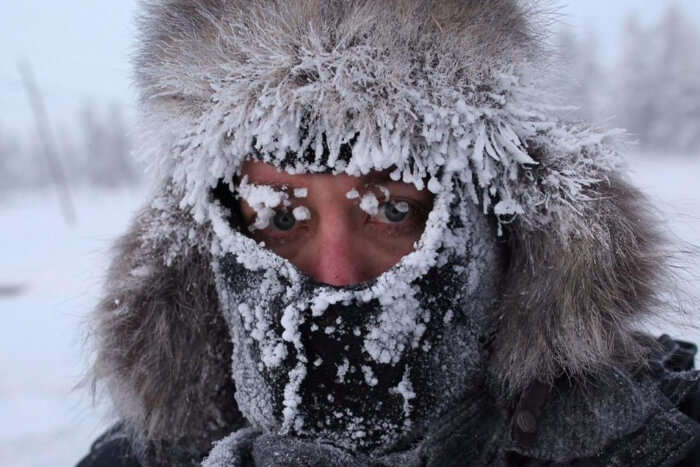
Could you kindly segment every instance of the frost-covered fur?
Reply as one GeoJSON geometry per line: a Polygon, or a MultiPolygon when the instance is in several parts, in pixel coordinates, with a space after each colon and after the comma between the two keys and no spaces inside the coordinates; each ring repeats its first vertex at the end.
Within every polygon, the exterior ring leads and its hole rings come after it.
{"type": "Polygon", "coordinates": [[[209,258],[196,249],[182,251],[174,258],[169,258],[168,239],[152,240],[147,233],[153,223],[183,221],[177,216],[164,216],[161,210],[145,209],[140,213],[130,231],[114,247],[114,259],[108,274],[104,296],[96,311],[94,337],[98,350],[93,372],[96,379],[103,381],[120,416],[131,433],[138,441],[175,442],[189,446],[195,451],[209,448],[213,436],[222,436],[241,424],[241,417],[233,401],[234,388],[229,363],[231,352],[230,338],[219,312],[209,258]]]}
{"type": "Polygon", "coordinates": [[[637,362],[646,353],[643,345],[635,335],[634,326],[654,313],[658,293],[665,290],[666,264],[669,253],[660,248],[663,242],[659,227],[642,194],[623,180],[615,177],[595,186],[597,200],[579,208],[592,227],[592,235],[575,237],[564,243],[554,235],[514,227],[510,232],[508,243],[510,255],[503,302],[498,312],[499,330],[494,343],[493,372],[509,392],[521,390],[536,379],[547,382],[564,373],[575,378],[589,376],[609,367],[624,367],[637,362]]]}
{"type": "Polygon", "coordinates": [[[322,142],[327,143],[330,161],[337,160],[341,145],[355,138],[351,161],[333,166],[337,172],[362,173],[378,168],[399,167],[405,180],[417,183],[436,174],[442,165],[464,165],[465,182],[488,215],[497,217],[503,228],[510,259],[502,305],[492,313],[499,330],[493,342],[491,371],[506,397],[512,397],[536,379],[547,381],[565,373],[583,380],[607,367],[625,367],[641,360],[643,350],[631,331],[638,318],[651,312],[664,259],[644,198],[616,174],[617,164],[607,137],[583,126],[558,121],[531,79],[544,69],[546,50],[542,41],[547,19],[541,2],[508,0],[429,1],[425,0],[352,1],[316,0],[152,0],[144,2],[140,51],[134,60],[143,116],[142,156],[152,162],[165,190],[138,217],[131,231],[118,243],[105,294],[96,314],[96,379],[105,383],[120,415],[137,435],[154,440],[200,439],[202,446],[227,434],[241,421],[234,405],[230,375],[230,341],[218,310],[207,240],[212,233],[207,212],[211,190],[220,179],[232,180],[241,160],[253,148],[273,162],[291,153],[324,152],[322,142]]]}

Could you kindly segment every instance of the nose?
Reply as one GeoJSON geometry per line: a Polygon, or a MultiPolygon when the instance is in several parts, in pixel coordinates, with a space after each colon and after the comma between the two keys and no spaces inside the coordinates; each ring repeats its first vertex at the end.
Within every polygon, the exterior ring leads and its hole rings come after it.
{"type": "Polygon", "coordinates": [[[367,259],[363,255],[362,238],[354,233],[351,220],[339,213],[336,215],[326,215],[319,224],[313,248],[315,249],[314,260],[307,272],[318,282],[336,286],[344,286],[357,284],[370,279],[370,275],[365,272],[367,259]]]}

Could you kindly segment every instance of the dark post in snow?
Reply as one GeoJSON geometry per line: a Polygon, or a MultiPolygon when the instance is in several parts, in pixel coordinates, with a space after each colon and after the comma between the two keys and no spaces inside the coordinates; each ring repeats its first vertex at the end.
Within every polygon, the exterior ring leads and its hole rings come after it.
{"type": "Polygon", "coordinates": [[[42,152],[45,156],[50,175],[57,189],[65,220],[69,224],[75,223],[75,214],[66,179],[62,170],[56,154],[50,132],[48,118],[41,95],[34,80],[32,69],[28,62],[22,61],[18,63],[18,67],[35,119],[38,134],[42,148],[42,152]]]}

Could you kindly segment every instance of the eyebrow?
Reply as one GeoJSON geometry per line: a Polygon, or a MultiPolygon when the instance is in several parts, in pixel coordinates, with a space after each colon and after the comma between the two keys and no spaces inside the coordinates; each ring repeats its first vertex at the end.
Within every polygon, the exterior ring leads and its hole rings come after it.
{"type": "Polygon", "coordinates": [[[373,182],[379,182],[400,183],[404,183],[400,180],[395,181],[391,179],[389,170],[386,170],[378,172],[373,172],[360,176],[359,179],[362,182],[368,183],[373,182]]]}
{"type": "MultiPolygon", "coordinates": [[[[301,188],[306,186],[306,183],[298,181],[284,181],[279,179],[277,175],[284,177],[287,174],[277,174],[273,175],[266,175],[258,177],[252,177],[248,175],[249,184],[264,185],[279,189],[290,188],[301,188]]],[[[401,184],[405,183],[400,180],[395,181],[390,178],[390,169],[378,172],[374,171],[373,172],[356,177],[358,180],[358,184],[378,183],[401,184]]],[[[306,175],[320,175],[333,176],[335,175],[322,173],[316,174],[305,174],[306,175]]],[[[339,175],[348,175],[346,174],[336,174],[339,175]]]]}

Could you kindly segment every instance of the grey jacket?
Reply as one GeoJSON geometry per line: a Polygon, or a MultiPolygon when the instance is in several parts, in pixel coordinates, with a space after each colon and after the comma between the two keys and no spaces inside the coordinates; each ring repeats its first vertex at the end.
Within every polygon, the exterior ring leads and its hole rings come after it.
{"type": "MultiPolygon", "coordinates": [[[[209,456],[208,462],[226,461],[226,465],[246,467],[317,466],[499,466],[503,467],[572,466],[632,466],[647,467],[700,465],[700,372],[692,370],[696,346],[663,336],[659,339],[660,349],[649,359],[649,366],[632,375],[617,374],[586,388],[572,386],[566,379],[559,379],[553,387],[537,383],[523,393],[515,407],[500,406],[487,396],[456,408],[450,412],[417,444],[373,460],[326,445],[262,433],[249,427],[243,427],[221,442],[209,456]]],[[[145,449],[132,446],[121,425],[117,425],[95,442],[90,452],[76,467],[182,465],[201,465],[209,451],[191,452],[187,446],[151,445],[145,449]]]]}

